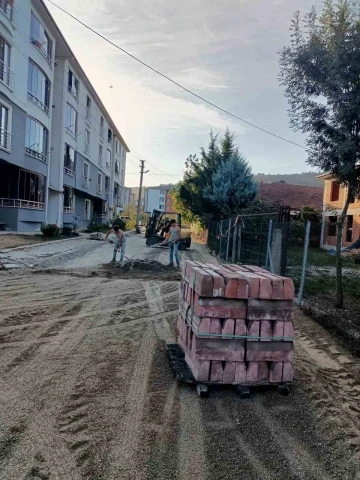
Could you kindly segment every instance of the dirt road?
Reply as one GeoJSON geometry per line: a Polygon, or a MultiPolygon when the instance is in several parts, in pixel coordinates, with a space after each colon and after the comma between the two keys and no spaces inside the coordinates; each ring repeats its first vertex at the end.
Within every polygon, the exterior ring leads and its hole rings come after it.
{"type": "MultiPolygon", "coordinates": [[[[24,271],[0,274],[0,480],[58,479],[71,480],[148,480],[221,480],[296,480],[359,479],[360,441],[360,363],[338,347],[333,339],[310,319],[297,312],[296,382],[291,397],[280,397],[276,391],[255,393],[250,400],[242,400],[229,391],[217,391],[208,399],[199,399],[192,390],[176,383],[164,352],[166,342],[176,340],[174,327],[178,304],[179,272],[116,270],[103,267],[112,251],[105,245],[84,254],[79,242],[79,252],[66,262],[35,272],[24,271]]],[[[143,249],[143,239],[132,237],[129,242],[127,255],[166,263],[166,251],[143,249]]],[[[195,246],[189,257],[210,260],[206,250],[195,246]]]]}

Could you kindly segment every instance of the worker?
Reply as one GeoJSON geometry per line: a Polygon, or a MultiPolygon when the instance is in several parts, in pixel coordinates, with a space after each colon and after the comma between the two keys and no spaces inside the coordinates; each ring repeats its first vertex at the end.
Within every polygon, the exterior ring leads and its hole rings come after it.
{"type": "Polygon", "coordinates": [[[168,239],[166,239],[164,243],[169,243],[169,266],[174,266],[174,262],[173,258],[175,254],[175,258],[178,268],[180,265],[180,263],[178,250],[180,238],[180,229],[178,225],[177,224],[176,220],[171,220],[170,225],[168,239]]]}
{"type": "Polygon", "coordinates": [[[123,261],[125,255],[126,241],[126,234],[120,229],[118,225],[114,225],[112,229],[107,233],[105,237],[105,241],[108,241],[108,238],[111,233],[115,234],[116,238],[114,245],[113,256],[112,261],[110,262],[114,263],[116,262],[116,258],[117,252],[121,252],[120,259],[118,266],[120,266],[122,261],[123,261]]]}

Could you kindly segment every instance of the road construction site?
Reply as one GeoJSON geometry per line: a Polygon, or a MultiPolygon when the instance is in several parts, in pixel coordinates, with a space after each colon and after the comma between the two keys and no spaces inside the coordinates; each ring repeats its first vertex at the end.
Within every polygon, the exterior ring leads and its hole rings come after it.
{"type": "MultiPolygon", "coordinates": [[[[178,312],[181,271],[167,267],[169,250],[162,248],[146,248],[144,237],[134,235],[128,238],[126,255],[132,260],[119,269],[110,264],[112,248],[103,242],[83,238],[6,252],[0,255],[7,262],[18,267],[0,274],[0,479],[129,480],[189,480],[265,480],[360,479],[360,362],[345,350],[321,327],[300,311],[296,311],[295,381],[289,397],[281,396],[275,389],[256,390],[249,399],[242,399],[229,390],[220,387],[207,398],[199,398],[191,387],[179,384],[175,378],[166,355],[166,343],[176,342],[176,321],[178,312]]],[[[207,263],[218,263],[203,245],[195,244],[181,256],[207,263]]]]}

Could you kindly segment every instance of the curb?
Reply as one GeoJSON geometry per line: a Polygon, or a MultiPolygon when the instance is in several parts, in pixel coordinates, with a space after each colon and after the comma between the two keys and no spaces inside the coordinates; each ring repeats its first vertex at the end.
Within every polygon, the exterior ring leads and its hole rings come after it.
{"type": "Polygon", "coordinates": [[[86,239],[87,238],[84,234],[84,236],[79,236],[65,239],[43,242],[36,243],[17,247],[0,250],[0,254],[4,254],[13,252],[14,251],[21,250],[34,247],[52,244],[74,240],[86,239]]]}

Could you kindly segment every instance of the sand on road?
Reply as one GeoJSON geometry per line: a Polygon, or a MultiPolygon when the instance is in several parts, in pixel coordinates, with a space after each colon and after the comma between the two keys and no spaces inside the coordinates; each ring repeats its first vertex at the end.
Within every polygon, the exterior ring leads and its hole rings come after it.
{"type": "MultiPolygon", "coordinates": [[[[111,250],[105,245],[84,254],[79,243],[79,256],[33,273],[26,271],[0,275],[0,480],[37,479],[91,480],[148,479],[208,480],[356,479],[360,448],[360,363],[337,345],[327,332],[301,313],[297,311],[296,380],[291,396],[282,398],[276,391],[257,391],[249,400],[243,400],[226,390],[215,391],[208,399],[199,399],[193,390],[176,382],[167,360],[165,344],[176,340],[175,324],[179,297],[179,271],[153,267],[149,270],[115,270],[103,265],[111,259],[111,250]]],[[[135,258],[166,264],[167,250],[143,249],[143,239],[135,237],[129,240],[128,251],[135,258]]],[[[206,248],[195,245],[188,257],[210,260],[206,248]]]]}

